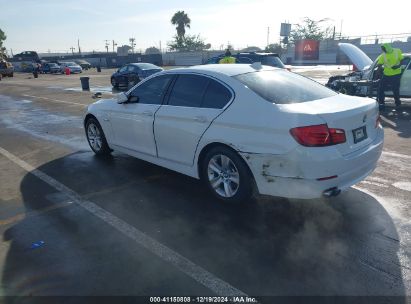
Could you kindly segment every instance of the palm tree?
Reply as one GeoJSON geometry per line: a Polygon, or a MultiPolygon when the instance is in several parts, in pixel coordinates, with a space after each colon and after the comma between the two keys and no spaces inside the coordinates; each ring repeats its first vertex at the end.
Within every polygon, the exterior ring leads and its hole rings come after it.
{"type": "Polygon", "coordinates": [[[173,16],[171,20],[172,25],[176,25],[177,35],[180,38],[184,37],[185,33],[185,27],[190,28],[190,23],[191,21],[187,14],[183,11],[177,11],[173,16]]]}

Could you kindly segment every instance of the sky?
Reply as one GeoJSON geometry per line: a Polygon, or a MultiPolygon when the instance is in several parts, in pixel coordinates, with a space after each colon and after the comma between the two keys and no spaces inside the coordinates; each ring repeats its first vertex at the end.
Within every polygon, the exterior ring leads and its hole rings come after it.
{"type": "Polygon", "coordinates": [[[191,28],[187,30],[187,34],[199,34],[207,43],[211,43],[213,49],[220,49],[229,43],[238,49],[250,46],[264,47],[267,42],[267,28],[270,28],[269,43],[279,42],[280,23],[285,21],[295,24],[301,23],[302,19],[307,16],[315,20],[329,18],[328,25],[335,26],[338,33],[342,28],[342,35],[350,36],[403,33],[411,33],[411,24],[408,20],[411,12],[411,0],[397,0],[392,3],[374,0],[339,0],[335,1],[325,0],[290,0],[286,1],[254,0],[203,0],[199,1],[173,0],[164,1],[156,0],[36,0],[0,0],[0,28],[8,35],[4,45],[8,51],[12,50],[14,54],[26,50],[33,50],[39,52],[70,52],[70,47],[76,47],[79,38],[82,51],[105,51],[105,40],[115,41],[118,46],[129,44],[129,37],[136,38],[136,49],[144,50],[151,46],[166,48],[168,43],[176,33],[175,28],[170,22],[172,15],[179,10],[184,10],[191,19],[191,28]]]}

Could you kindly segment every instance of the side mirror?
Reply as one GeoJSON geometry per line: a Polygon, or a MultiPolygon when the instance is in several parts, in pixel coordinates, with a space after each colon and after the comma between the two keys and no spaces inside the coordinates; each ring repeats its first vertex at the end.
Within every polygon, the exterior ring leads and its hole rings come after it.
{"type": "Polygon", "coordinates": [[[126,93],[122,92],[123,93],[119,93],[117,96],[117,103],[119,104],[123,104],[128,102],[129,100],[128,95],[127,97],[126,93]]]}

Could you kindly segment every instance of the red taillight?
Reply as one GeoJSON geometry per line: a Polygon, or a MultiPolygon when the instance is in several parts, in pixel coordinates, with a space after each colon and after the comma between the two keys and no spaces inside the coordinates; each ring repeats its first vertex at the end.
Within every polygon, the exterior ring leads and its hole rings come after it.
{"type": "Polygon", "coordinates": [[[295,138],[297,142],[304,146],[315,147],[333,145],[343,143],[347,140],[346,139],[344,130],[340,129],[328,128],[327,124],[320,124],[322,125],[317,125],[300,127],[294,128],[290,130],[291,135],[295,138]]]}

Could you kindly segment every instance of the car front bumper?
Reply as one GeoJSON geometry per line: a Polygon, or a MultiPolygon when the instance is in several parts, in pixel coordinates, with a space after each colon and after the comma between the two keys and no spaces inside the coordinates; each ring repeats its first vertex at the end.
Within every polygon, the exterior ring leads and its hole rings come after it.
{"type": "Polygon", "coordinates": [[[343,156],[333,147],[324,147],[319,154],[317,148],[310,148],[300,147],[295,151],[286,155],[258,154],[240,152],[243,158],[248,164],[252,172],[260,194],[290,198],[301,199],[312,199],[322,197],[325,191],[334,188],[344,190],[366,178],[375,168],[382,152],[384,135],[381,127],[374,141],[367,146],[350,154],[343,156]],[[337,176],[331,179],[319,180],[317,179],[331,177],[337,176]]]}

